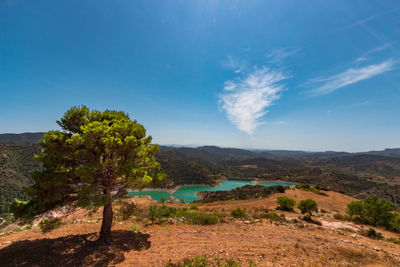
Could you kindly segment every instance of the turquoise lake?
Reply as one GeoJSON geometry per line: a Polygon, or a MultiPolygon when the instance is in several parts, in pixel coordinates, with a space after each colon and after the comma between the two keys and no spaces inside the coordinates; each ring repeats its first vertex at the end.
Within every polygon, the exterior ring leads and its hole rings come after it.
{"type": "MultiPolygon", "coordinates": [[[[212,187],[210,186],[182,186],[176,191],[172,194],[164,191],[152,191],[130,192],[128,196],[136,196],[147,195],[151,196],[153,200],[160,201],[163,197],[166,201],[172,196],[179,200],[180,199],[185,199],[187,203],[189,203],[200,199],[196,194],[197,192],[206,191],[226,191],[230,190],[247,185],[256,185],[250,181],[238,180],[228,180],[220,182],[219,186],[212,187]]],[[[273,182],[260,182],[259,185],[268,186],[275,186],[279,185],[284,186],[288,186],[292,185],[287,183],[273,182]]]]}

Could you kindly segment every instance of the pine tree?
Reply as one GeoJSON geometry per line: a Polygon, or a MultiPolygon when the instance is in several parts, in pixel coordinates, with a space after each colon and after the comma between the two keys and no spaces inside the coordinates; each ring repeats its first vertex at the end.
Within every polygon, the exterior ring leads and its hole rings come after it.
{"type": "Polygon", "coordinates": [[[128,189],[145,187],[159,182],[165,178],[165,174],[159,173],[160,165],[153,156],[159,151],[159,145],[151,144],[152,136],[146,136],[145,128],[135,120],[133,122],[126,113],[118,111],[108,110],[103,111],[91,110],[85,106],[75,106],[67,111],[58,123],[63,131],[49,131],[39,143],[42,147],[42,153],[34,156],[42,165],[44,170],[31,174],[35,184],[25,190],[30,200],[26,202],[17,201],[10,207],[16,217],[29,218],[59,206],[74,203],[81,207],[90,208],[103,206],[103,217],[99,240],[107,244],[111,243],[111,228],[113,216],[112,201],[117,198],[126,195],[128,189]]]}

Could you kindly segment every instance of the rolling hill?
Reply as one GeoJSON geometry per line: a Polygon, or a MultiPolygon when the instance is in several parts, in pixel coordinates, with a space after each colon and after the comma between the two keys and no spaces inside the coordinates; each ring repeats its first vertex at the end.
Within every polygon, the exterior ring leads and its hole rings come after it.
{"type": "MultiPolygon", "coordinates": [[[[225,177],[246,179],[255,178],[273,180],[282,180],[299,183],[319,184],[358,198],[364,198],[371,195],[375,195],[400,205],[400,149],[390,149],[360,153],[332,152],[315,152],[272,150],[267,151],[261,150],[256,151],[232,148],[222,148],[214,146],[206,146],[195,148],[161,146],[160,151],[157,156],[162,166],[162,171],[168,174],[168,179],[161,187],[172,187],[185,184],[214,184],[217,180],[225,177]]],[[[40,147],[35,144],[42,137],[44,133],[25,133],[23,134],[0,134],[0,213],[7,211],[9,203],[16,197],[24,199],[22,188],[31,184],[30,173],[41,166],[33,159],[33,155],[40,152],[40,147]]]]}

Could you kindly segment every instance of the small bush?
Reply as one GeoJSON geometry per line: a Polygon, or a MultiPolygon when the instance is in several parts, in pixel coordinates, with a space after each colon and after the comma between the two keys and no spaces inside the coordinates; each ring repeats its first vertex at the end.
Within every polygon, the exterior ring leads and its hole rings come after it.
{"type": "Polygon", "coordinates": [[[370,228],[367,230],[362,232],[363,235],[373,239],[377,239],[381,240],[384,239],[384,238],[380,232],[377,232],[374,228],[370,228]]]}
{"type": "Polygon", "coordinates": [[[160,206],[151,205],[148,212],[148,217],[151,222],[161,223],[165,222],[169,218],[183,218],[184,223],[192,224],[196,224],[205,225],[214,224],[218,223],[218,218],[216,214],[208,214],[197,212],[190,211],[186,208],[178,209],[164,205],[160,206]]]}
{"type": "Polygon", "coordinates": [[[400,239],[394,238],[390,238],[386,239],[386,240],[395,244],[400,245],[400,239]]]}
{"type": "Polygon", "coordinates": [[[43,233],[46,233],[51,231],[57,228],[62,224],[61,220],[57,218],[53,219],[48,219],[44,218],[38,225],[40,229],[41,229],[43,233]]]}
{"type": "Polygon", "coordinates": [[[397,213],[397,214],[393,216],[392,220],[390,222],[390,227],[389,225],[390,230],[394,231],[395,232],[400,233],[400,213],[397,213]]]}
{"type": "Polygon", "coordinates": [[[131,202],[122,202],[118,211],[118,215],[122,217],[123,220],[127,220],[132,216],[134,215],[137,209],[137,205],[135,203],[131,202]]]}
{"type": "Polygon", "coordinates": [[[240,208],[238,208],[231,211],[231,216],[235,218],[243,218],[247,217],[247,215],[244,208],[243,210],[240,208]]]}
{"type": "Polygon", "coordinates": [[[195,204],[191,204],[189,207],[190,210],[199,210],[198,206],[195,204]]]}
{"type": "MultiPolygon", "coordinates": [[[[208,259],[207,256],[199,256],[192,259],[184,259],[182,263],[169,263],[165,266],[170,267],[206,267],[210,266],[227,267],[239,267],[242,265],[234,260],[230,259],[225,259],[221,258],[218,256],[211,260],[208,259]]],[[[249,267],[255,267],[256,265],[252,260],[248,260],[249,267]]]]}
{"type": "Polygon", "coordinates": [[[279,206],[276,208],[283,211],[292,211],[296,204],[296,201],[292,198],[285,196],[281,196],[276,199],[276,202],[279,206]]]}
{"type": "Polygon", "coordinates": [[[183,198],[181,198],[180,201],[180,203],[185,204],[186,202],[187,201],[183,198]]]}
{"type": "Polygon", "coordinates": [[[141,231],[139,226],[135,224],[131,224],[133,225],[127,230],[134,232],[140,232],[141,231]]]}
{"type": "Polygon", "coordinates": [[[163,204],[162,206],[157,206],[152,204],[149,208],[148,213],[149,220],[152,222],[161,223],[165,221],[167,219],[172,217],[176,217],[177,209],[170,207],[167,206],[163,204]]]}
{"type": "Polygon", "coordinates": [[[218,222],[218,217],[213,214],[208,214],[197,212],[185,212],[182,217],[184,218],[186,223],[190,224],[201,225],[210,225],[217,224],[218,222]]]}
{"type": "Polygon", "coordinates": [[[311,192],[316,194],[321,195],[327,196],[327,194],[323,192],[321,192],[319,188],[308,186],[310,185],[304,184],[298,184],[300,185],[296,185],[295,188],[300,189],[302,190],[311,192]]]}
{"type": "Polygon", "coordinates": [[[313,200],[311,199],[301,200],[297,207],[299,208],[302,213],[303,214],[307,214],[309,219],[312,215],[312,212],[318,212],[318,206],[316,202],[313,200]]]}
{"type": "Polygon", "coordinates": [[[270,212],[269,212],[265,214],[265,218],[270,220],[271,221],[279,222],[282,221],[282,217],[280,216],[276,213],[272,211],[270,212]]]}

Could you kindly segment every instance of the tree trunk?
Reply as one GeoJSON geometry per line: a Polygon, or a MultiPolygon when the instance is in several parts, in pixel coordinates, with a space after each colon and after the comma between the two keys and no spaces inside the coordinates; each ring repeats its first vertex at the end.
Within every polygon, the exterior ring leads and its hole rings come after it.
{"type": "Polygon", "coordinates": [[[110,244],[112,240],[111,239],[111,229],[113,217],[112,204],[111,198],[108,203],[104,206],[103,211],[103,216],[102,223],[99,240],[106,244],[110,244]]]}

